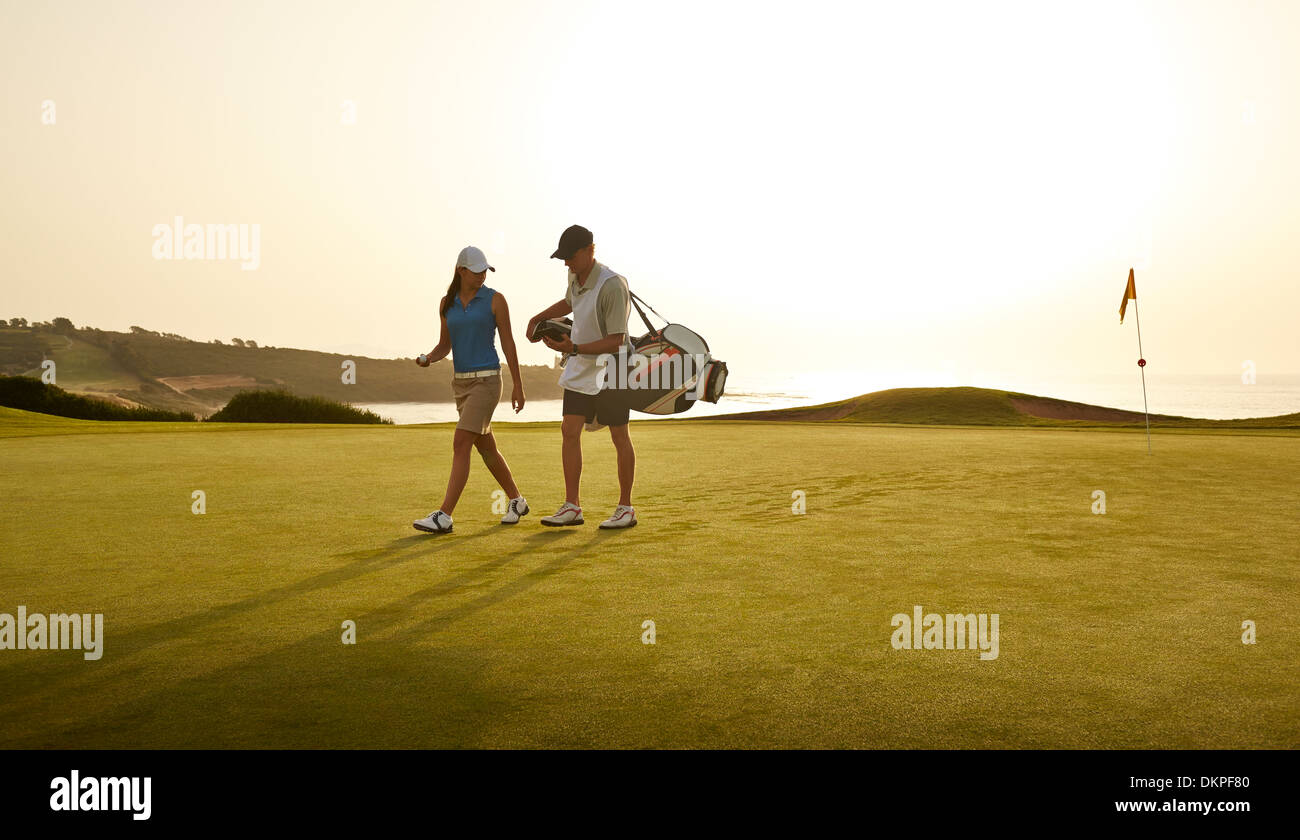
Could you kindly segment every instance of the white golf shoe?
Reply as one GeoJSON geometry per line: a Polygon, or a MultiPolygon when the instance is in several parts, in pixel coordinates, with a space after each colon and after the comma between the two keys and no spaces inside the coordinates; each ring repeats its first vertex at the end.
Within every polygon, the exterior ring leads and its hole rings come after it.
{"type": "Polygon", "coordinates": [[[541,523],[547,526],[571,526],[584,524],[581,507],[566,502],[554,515],[542,518],[541,523]]]}
{"type": "Polygon", "coordinates": [[[634,508],[630,506],[618,505],[613,515],[598,526],[602,529],[616,529],[636,526],[637,522],[634,508]]]}
{"type": "Polygon", "coordinates": [[[413,527],[418,530],[430,533],[447,533],[453,531],[453,524],[451,516],[438,509],[425,518],[413,522],[413,527]]]}
{"type": "Polygon", "coordinates": [[[519,522],[521,517],[529,513],[530,509],[525,498],[521,496],[510,500],[506,514],[501,520],[501,524],[513,525],[519,522]]]}

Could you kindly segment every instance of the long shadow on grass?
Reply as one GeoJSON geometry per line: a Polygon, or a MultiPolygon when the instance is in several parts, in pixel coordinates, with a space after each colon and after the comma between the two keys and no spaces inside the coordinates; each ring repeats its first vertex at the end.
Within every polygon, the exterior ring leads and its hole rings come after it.
{"type": "MultiPolygon", "coordinates": [[[[400,641],[422,639],[445,628],[452,623],[487,608],[501,603],[530,589],[547,578],[558,573],[597,544],[611,538],[611,532],[601,530],[591,539],[567,554],[554,557],[541,566],[502,586],[462,605],[452,608],[398,632],[393,638],[400,641]]],[[[528,538],[534,545],[527,549],[527,553],[538,551],[541,544],[555,542],[560,534],[553,535],[544,533],[528,538]]],[[[514,556],[526,553],[523,549],[514,556]]]]}
{"type": "MultiPolygon", "coordinates": [[[[468,745],[480,729],[479,723],[507,710],[509,700],[479,689],[478,674],[491,651],[462,653],[458,647],[430,666],[428,653],[412,651],[410,644],[466,616],[520,594],[561,570],[610,535],[604,532],[509,583],[462,606],[450,609],[385,638],[380,638],[428,602],[450,594],[518,558],[544,551],[576,535],[561,531],[531,535],[520,550],[487,561],[356,617],[359,641],[355,649],[340,645],[340,630],[333,625],[291,644],[126,700],[54,732],[39,725],[48,704],[8,704],[4,729],[21,734],[0,739],[0,746],[61,748],[132,747],[300,747],[374,744],[376,740],[404,737],[385,718],[418,722],[441,744],[468,745]],[[350,715],[358,708],[360,691],[364,722],[350,715]],[[399,691],[404,684],[419,687],[415,693],[399,691]],[[376,728],[367,731],[364,721],[373,721],[376,728]]],[[[138,686],[146,662],[138,667],[103,675],[92,691],[79,685],[75,692],[105,699],[138,686]]],[[[137,631],[137,635],[155,645],[166,627],[176,636],[193,637],[176,620],[137,631]]]]}
{"type": "MultiPolygon", "coordinates": [[[[115,666],[143,651],[176,638],[191,635],[194,631],[303,594],[332,587],[413,559],[422,558],[462,546],[468,541],[482,538],[497,532],[498,528],[494,526],[466,536],[414,535],[394,540],[386,547],[348,552],[337,556],[352,561],[302,580],[268,589],[239,600],[170,620],[129,630],[119,635],[112,631],[111,616],[106,616],[104,654],[115,666]]],[[[85,667],[70,667],[55,654],[38,659],[18,660],[0,668],[0,682],[6,685],[2,700],[6,704],[56,684],[66,678],[87,676],[85,667]]]]}

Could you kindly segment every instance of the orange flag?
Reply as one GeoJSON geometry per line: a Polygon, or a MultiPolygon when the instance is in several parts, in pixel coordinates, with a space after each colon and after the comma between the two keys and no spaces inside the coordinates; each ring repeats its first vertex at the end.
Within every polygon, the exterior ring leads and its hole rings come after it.
{"type": "Polygon", "coordinates": [[[1124,293],[1119,310],[1121,325],[1123,322],[1128,300],[1136,300],[1136,295],[1134,275],[1132,267],[1129,273],[1126,289],[1124,293]]]}

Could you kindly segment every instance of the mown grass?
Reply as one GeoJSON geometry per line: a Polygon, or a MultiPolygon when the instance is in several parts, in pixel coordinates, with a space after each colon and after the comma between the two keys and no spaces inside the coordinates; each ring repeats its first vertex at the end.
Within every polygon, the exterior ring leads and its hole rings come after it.
{"type": "Polygon", "coordinates": [[[535,511],[519,527],[501,527],[490,508],[493,482],[477,462],[450,536],[417,535],[409,523],[438,505],[448,468],[452,427],[93,423],[0,412],[1,610],[104,612],[104,659],[86,663],[77,652],[0,651],[0,745],[7,747],[1300,747],[1295,492],[1300,440],[1295,434],[1158,434],[1150,457],[1141,434],[1113,430],[969,429],[709,421],[636,423],[638,528],[622,533],[595,530],[616,502],[612,450],[604,433],[586,436],[585,528],[543,529],[536,520],[560,503],[559,434],[555,424],[499,426],[497,437],[535,511]],[[981,662],[972,651],[894,651],[891,617],[918,604],[930,611],[999,613],[1000,658],[981,662]],[[1242,620],[1258,623],[1258,645],[1241,644],[1242,620]],[[340,644],[343,620],[357,621],[358,644],[340,644]],[[191,492],[206,492],[207,514],[191,514],[191,492]],[[791,493],[805,491],[807,515],[791,514],[791,493]],[[657,622],[657,645],[640,643],[646,619],[657,622]],[[1093,490],[1106,491],[1107,513],[1092,514],[1093,490]]]}

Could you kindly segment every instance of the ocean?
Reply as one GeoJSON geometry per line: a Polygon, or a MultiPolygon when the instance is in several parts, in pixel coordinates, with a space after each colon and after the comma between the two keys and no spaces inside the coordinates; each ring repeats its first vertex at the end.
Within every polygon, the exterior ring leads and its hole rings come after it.
{"type": "MultiPolygon", "coordinates": [[[[1002,389],[1134,411],[1143,411],[1142,383],[1139,373],[1041,381],[1011,378],[983,379],[955,382],[936,377],[928,379],[859,376],[851,372],[748,378],[736,371],[729,377],[726,394],[717,405],[701,402],[679,417],[693,417],[813,405],[894,387],[929,387],[959,385],[1002,389]]],[[[1150,412],[1210,419],[1232,419],[1278,415],[1300,412],[1300,375],[1259,377],[1255,384],[1243,384],[1240,376],[1224,375],[1147,374],[1147,393],[1150,412]]],[[[453,403],[407,403],[355,403],[358,408],[369,409],[400,424],[454,422],[458,417],[453,403]]],[[[561,400],[531,400],[517,416],[506,402],[500,405],[493,422],[558,421],[561,411],[561,400]]],[[[668,419],[642,414],[633,414],[636,419],[668,419]]]]}

